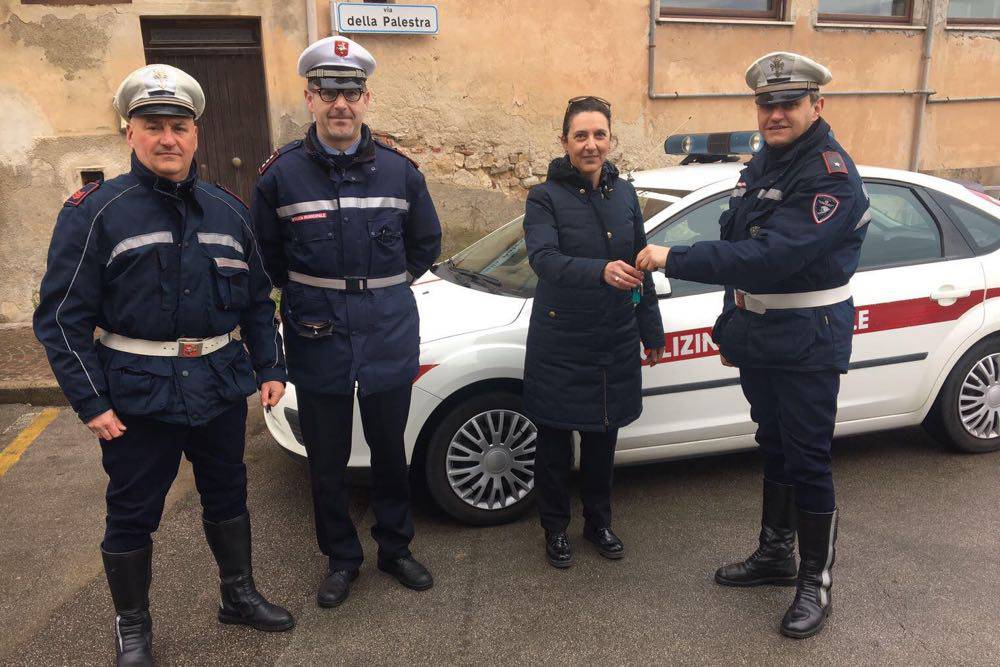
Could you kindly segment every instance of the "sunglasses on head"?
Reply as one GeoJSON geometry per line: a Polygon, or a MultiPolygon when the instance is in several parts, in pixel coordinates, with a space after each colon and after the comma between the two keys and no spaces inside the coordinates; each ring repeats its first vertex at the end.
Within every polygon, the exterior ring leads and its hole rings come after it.
{"type": "Polygon", "coordinates": [[[342,95],[347,102],[352,103],[357,102],[362,96],[365,90],[361,89],[333,89],[313,88],[312,92],[318,95],[323,102],[332,103],[337,100],[338,96],[342,95]]]}
{"type": "Polygon", "coordinates": [[[581,96],[570,98],[568,101],[568,105],[572,106],[572,105],[587,101],[595,101],[605,106],[610,110],[611,103],[597,96],[588,95],[586,96],[581,96]]]}

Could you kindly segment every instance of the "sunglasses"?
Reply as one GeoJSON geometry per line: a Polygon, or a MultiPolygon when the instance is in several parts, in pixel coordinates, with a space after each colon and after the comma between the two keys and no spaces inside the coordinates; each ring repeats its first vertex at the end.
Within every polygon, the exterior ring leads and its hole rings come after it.
{"type": "Polygon", "coordinates": [[[569,106],[587,101],[595,101],[605,106],[610,110],[611,103],[597,96],[588,95],[586,96],[580,96],[571,98],[567,101],[569,106]]]}
{"type": "Polygon", "coordinates": [[[323,102],[330,103],[334,103],[341,94],[344,98],[348,103],[357,102],[362,96],[365,91],[362,89],[327,89],[315,88],[311,91],[318,95],[323,102]]]}

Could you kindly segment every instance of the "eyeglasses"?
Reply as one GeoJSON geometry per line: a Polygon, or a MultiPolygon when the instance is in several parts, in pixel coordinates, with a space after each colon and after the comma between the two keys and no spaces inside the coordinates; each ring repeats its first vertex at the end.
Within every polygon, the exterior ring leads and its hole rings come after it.
{"type": "Polygon", "coordinates": [[[329,103],[334,103],[341,94],[344,98],[348,103],[357,102],[363,95],[365,89],[329,89],[315,88],[311,91],[320,97],[322,101],[329,103]]]}
{"type": "Polygon", "coordinates": [[[606,106],[610,111],[611,103],[606,100],[596,96],[589,95],[585,96],[580,96],[571,98],[567,101],[569,106],[586,101],[595,101],[606,106]]]}

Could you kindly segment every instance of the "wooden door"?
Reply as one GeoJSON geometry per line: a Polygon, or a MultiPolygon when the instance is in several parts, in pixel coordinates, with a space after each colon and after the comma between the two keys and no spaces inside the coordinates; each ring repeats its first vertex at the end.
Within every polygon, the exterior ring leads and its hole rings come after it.
{"type": "Polygon", "coordinates": [[[180,68],[195,78],[203,88],[206,98],[206,108],[199,121],[199,147],[195,157],[201,178],[225,186],[249,203],[259,166],[271,152],[267,102],[260,34],[259,18],[142,18],[141,24],[147,64],[162,63],[180,68]]]}

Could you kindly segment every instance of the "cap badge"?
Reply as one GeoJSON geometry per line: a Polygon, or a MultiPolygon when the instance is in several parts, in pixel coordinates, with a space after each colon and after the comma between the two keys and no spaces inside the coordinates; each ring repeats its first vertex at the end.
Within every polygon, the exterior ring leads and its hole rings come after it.
{"type": "Polygon", "coordinates": [[[345,41],[341,40],[336,40],[334,43],[334,51],[337,56],[342,57],[347,57],[349,52],[349,43],[345,41]]]}
{"type": "Polygon", "coordinates": [[[783,73],[785,66],[784,60],[777,56],[772,58],[769,64],[771,70],[775,77],[781,77],[783,73]]]}

